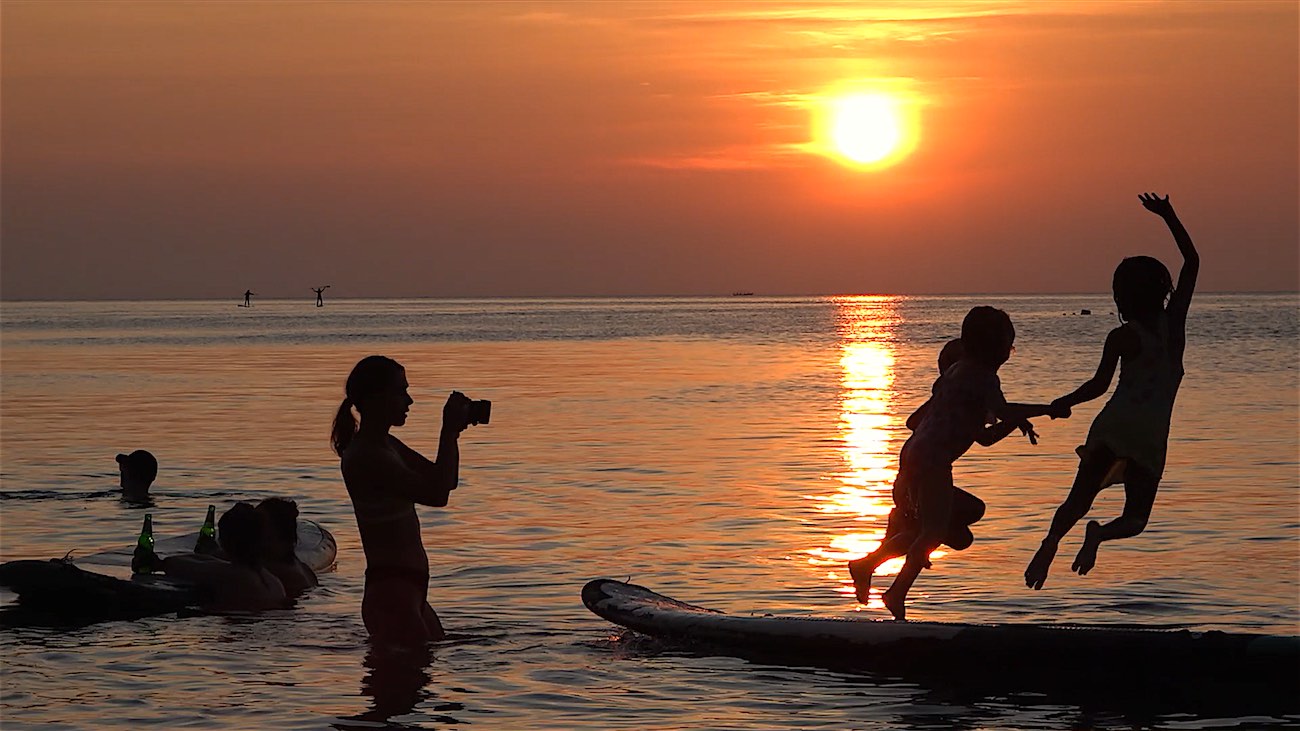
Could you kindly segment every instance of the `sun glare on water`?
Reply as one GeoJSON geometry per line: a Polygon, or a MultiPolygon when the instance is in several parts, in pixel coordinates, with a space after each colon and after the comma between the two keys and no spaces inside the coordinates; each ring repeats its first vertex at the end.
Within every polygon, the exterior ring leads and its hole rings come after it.
{"type": "Polygon", "coordinates": [[[838,95],[827,99],[821,112],[816,134],[818,146],[823,153],[851,166],[867,168],[883,167],[897,162],[911,150],[915,143],[916,125],[899,97],[884,93],[851,93],[838,95]]]}

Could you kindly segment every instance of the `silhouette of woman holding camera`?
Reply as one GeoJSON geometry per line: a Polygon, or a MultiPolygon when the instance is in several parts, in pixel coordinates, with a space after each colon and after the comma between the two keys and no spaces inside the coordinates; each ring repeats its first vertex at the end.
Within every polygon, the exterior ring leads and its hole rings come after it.
{"type": "Polygon", "coordinates": [[[392,428],[404,425],[412,402],[404,367],[388,357],[373,355],[362,359],[352,370],[346,382],[345,395],[333,423],[331,444],[341,460],[341,472],[353,506],[367,564],[361,618],[374,641],[409,645],[444,639],[445,633],[437,615],[427,601],[429,566],[414,505],[447,506],[450,492],[457,487],[459,462],[458,436],[470,422],[472,401],[459,392],[453,392],[445,403],[436,460],[429,460],[389,433],[392,428]],[[353,415],[353,408],[360,416],[359,424],[353,415]]]}

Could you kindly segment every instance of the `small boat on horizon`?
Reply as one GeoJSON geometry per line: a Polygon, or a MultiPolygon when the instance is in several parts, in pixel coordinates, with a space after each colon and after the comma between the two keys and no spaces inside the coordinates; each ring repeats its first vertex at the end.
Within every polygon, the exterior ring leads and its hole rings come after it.
{"type": "Polygon", "coordinates": [[[731,296],[753,296],[754,292],[733,292],[731,296]]]}

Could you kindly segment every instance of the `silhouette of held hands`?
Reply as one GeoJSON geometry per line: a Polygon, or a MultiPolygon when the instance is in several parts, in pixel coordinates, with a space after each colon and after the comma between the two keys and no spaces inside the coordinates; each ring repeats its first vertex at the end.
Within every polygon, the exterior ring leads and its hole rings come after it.
{"type": "Polygon", "coordinates": [[[1146,193],[1138,195],[1140,200],[1146,209],[1162,217],[1167,218],[1174,215],[1174,211],[1168,195],[1161,197],[1153,193],[1146,193]]]}
{"type": "Polygon", "coordinates": [[[1071,407],[1063,403],[1061,399],[1056,399],[1050,405],[1050,410],[1048,415],[1053,419],[1069,419],[1072,413],[1071,407]]]}

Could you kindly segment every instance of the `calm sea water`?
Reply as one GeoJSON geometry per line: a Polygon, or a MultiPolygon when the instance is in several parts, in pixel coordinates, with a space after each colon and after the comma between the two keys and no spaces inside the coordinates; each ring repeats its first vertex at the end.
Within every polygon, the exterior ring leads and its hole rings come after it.
{"type": "MultiPolygon", "coordinates": [[[[1001,372],[1005,391],[1015,401],[1047,400],[1089,378],[1115,316],[1107,296],[894,297],[553,300],[259,302],[247,310],[228,302],[5,303],[2,308],[0,559],[45,558],[132,542],[144,512],[114,499],[115,453],[148,447],[162,463],[152,513],[162,535],[193,531],[209,505],[287,495],[338,537],[339,567],[294,609],[254,617],[172,616],[61,629],[22,626],[0,629],[0,720],[10,728],[433,728],[462,724],[494,729],[716,728],[1107,728],[1295,725],[1300,718],[1259,716],[1246,707],[1218,716],[1100,701],[1047,698],[1011,689],[974,698],[871,673],[767,665],[625,635],[581,606],[578,589],[592,577],[626,578],[689,602],[737,613],[883,616],[882,608],[856,606],[843,562],[868,551],[881,535],[906,417],[929,390],[938,350],[973,303],[1003,306],[1018,326],[1017,352],[1001,372]],[[353,519],[326,436],[349,367],[371,352],[388,354],[406,365],[416,403],[401,438],[417,448],[434,449],[441,402],[452,388],[494,401],[493,424],[469,429],[462,440],[462,484],[448,509],[420,509],[432,571],[431,601],[456,637],[421,660],[393,666],[369,660],[359,610],[364,564],[353,519]]],[[[933,620],[1129,622],[1283,634],[1300,632],[1300,529],[1297,422],[1299,298],[1291,295],[1201,295],[1195,301],[1165,480],[1146,534],[1104,546],[1097,570],[1082,579],[1067,570],[1080,535],[1071,535],[1043,592],[1026,591],[1020,575],[1073,476],[1076,447],[1104,399],[1081,406],[1069,421],[1040,421],[1037,448],[1018,438],[971,453],[957,465],[958,482],[989,502],[972,549],[939,558],[917,584],[908,616],[933,620]]],[[[1104,492],[1093,514],[1117,515],[1123,491],[1104,492]]]]}

